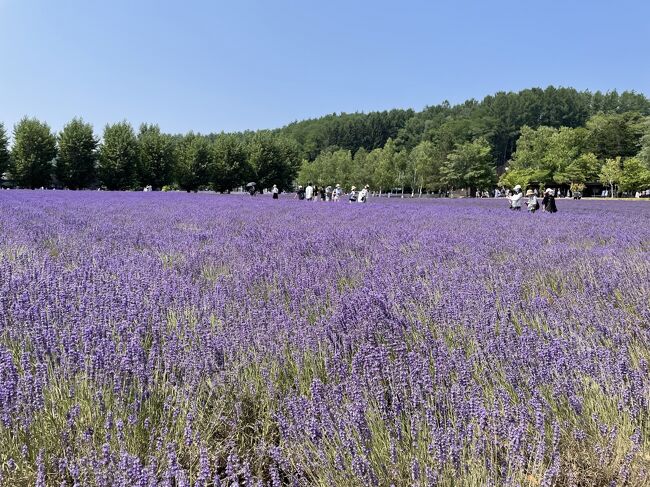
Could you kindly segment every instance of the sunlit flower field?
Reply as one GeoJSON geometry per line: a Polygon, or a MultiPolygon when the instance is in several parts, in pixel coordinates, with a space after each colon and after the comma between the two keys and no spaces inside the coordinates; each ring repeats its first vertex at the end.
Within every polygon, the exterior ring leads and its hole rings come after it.
{"type": "Polygon", "coordinates": [[[650,201],[558,201],[558,214],[510,212],[504,200],[370,200],[369,204],[328,203],[231,195],[38,191],[0,191],[0,485],[156,486],[484,486],[645,486],[650,470],[650,201]]]}

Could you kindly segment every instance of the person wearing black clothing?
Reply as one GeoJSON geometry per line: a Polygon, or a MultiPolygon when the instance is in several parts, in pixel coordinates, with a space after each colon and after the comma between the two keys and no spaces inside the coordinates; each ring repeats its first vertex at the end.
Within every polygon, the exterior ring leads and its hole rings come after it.
{"type": "Polygon", "coordinates": [[[299,186],[297,192],[297,196],[299,200],[304,200],[305,198],[305,189],[301,186],[299,186]]]}
{"type": "Polygon", "coordinates": [[[545,191],[544,197],[542,201],[542,205],[543,211],[551,213],[557,212],[557,206],[556,208],[555,198],[553,194],[555,192],[550,188],[545,191]]]}

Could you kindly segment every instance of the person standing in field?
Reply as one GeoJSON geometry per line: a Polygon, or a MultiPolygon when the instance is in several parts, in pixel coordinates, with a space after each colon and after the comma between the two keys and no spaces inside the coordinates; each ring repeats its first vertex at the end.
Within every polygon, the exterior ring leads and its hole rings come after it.
{"type": "Polygon", "coordinates": [[[555,201],[554,190],[550,188],[546,189],[544,197],[542,201],[542,205],[543,211],[551,213],[557,212],[556,202],[555,201]]]}
{"type": "Polygon", "coordinates": [[[307,201],[311,201],[314,193],[314,188],[311,183],[310,181],[305,189],[305,198],[307,201]]]}
{"type": "Polygon", "coordinates": [[[352,185],[351,190],[349,196],[349,202],[352,203],[357,201],[357,196],[356,187],[352,185]]]}
{"type": "Polygon", "coordinates": [[[342,188],[341,190],[340,184],[336,184],[336,186],[334,190],[333,189],[332,198],[334,202],[339,201],[340,198],[342,193],[342,188]]]}
{"type": "Polygon", "coordinates": [[[360,203],[365,203],[367,200],[367,198],[369,187],[370,186],[366,185],[365,186],[359,193],[357,201],[360,203]]]}
{"type": "Polygon", "coordinates": [[[271,193],[272,191],[272,198],[275,199],[279,199],[279,191],[277,187],[278,186],[274,184],[271,193]]]}
{"type": "Polygon", "coordinates": [[[539,209],[539,204],[537,200],[537,198],[533,190],[529,189],[528,191],[527,189],[526,196],[528,197],[527,204],[527,208],[528,212],[533,213],[538,209],[539,209]]]}
{"type": "Polygon", "coordinates": [[[305,198],[305,190],[300,184],[296,193],[296,197],[300,200],[304,200],[305,198]]]}
{"type": "Polygon", "coordinates": [[[513,188],[515,193],[508,197],[510,204],[510,208],[517,211],[521,210],[523,195],[520,185],[517,185],[513,188]]]}
{"type": "Polygon", "coordinates": [[[329,201],[328,202],[332,200],[332,196],[333,192],[332,187],[333,186],[329,185],[325,188],[325,201],[329,201]]]}

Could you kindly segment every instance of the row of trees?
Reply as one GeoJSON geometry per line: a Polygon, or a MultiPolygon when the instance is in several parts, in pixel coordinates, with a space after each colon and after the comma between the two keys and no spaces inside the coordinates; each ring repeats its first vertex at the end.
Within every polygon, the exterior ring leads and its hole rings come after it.
{"type": "Polygon", "coordinates": [[[589,119],[584,127],[572,128],[567,127],[555,128],[542,126],[535,129],[526,126],[522,128],[521,135],[517,142],[517,147],[507,172],[501,179],[505,185],[538,183],[551,186],[565,184],[581,190],[589,182],[599,182],[608,186],[613,196],[618,190],[632,192],[650,188],[650,118],[641,116],[638,112],[627,112],[622,114],[598,114],[589,119]]]}
{"type": "Polygon", "coordinates": [[[613,193],[617,185],[621,191],[633,191],[650,188],[650,118],[641,116],[638,112],[621,113],[599,114],[588,119],[584,127],[523,127],[511,160],[498,179],[493,147],[486,137],[481,136],[469,141],[456,142],[451,138],[444,136],[422,141],[410,150],[390,138],[383,147],[368,152],[362,148],[353,154],[349,149],[325,150],[312,161],[304,162],[298,177],[300,183],[311,181],[321,184],[341,183],[347,186],[367,182],[380,191],[395,188],[407,189],[412,192],[420,192],[424,189],[436,191],[454,188],[464,188],[472,192],[476,189],[488,189],[497,184],[512,188],[515,184],[550,186],[566,185],[580,190],[588,183],[597,181],[608,185],[613,193]]]}
{"type": "Polygon", "coordinates": [[[499,183],[506,185],[533,183],[544,185],[571,184],[578,185],[597,181],[626,190],[644,184],[649,141],[647,119],[650,115],[650,100],[635,92],[580,92],[574,89],[549,87],[493,95],[452,106],[446,102],[417,112],[406,110],[332,115],[294,123],[277,130],[228,134],[164,135],[156,125],[142,125],[137,133],[125,122],[106,126],[100,141],[89,124],[75,118],[57,135],[45,123],[25,118],[14,127],[12,148],[8,148],[7,133],[0,124],[0,172],[19,186],[37,187],[55,184],[71,188],[103,186],[109,189],[126,189],[150,185],[156,188],[174,185],[184,189],[212,188],[223,192],[252,180],[265,187],[289,188],[295,181],[345,184],[369,184],[381,191],[396,187],[411,191],[486,188],[499,183]],[[609,176],[601,172],[607,164],[609,176]]]}
{"type": "Polygon", "coordinates": [[[399,188],[403,193],[406,187],[413,193],[417,192],[421,194],[423,190],[439,190],[451,188],[466,188],[470,190],[491,187],[498,181],[490,144],[484,137],[460,144],[447,151],[429,141],[423,141],[410,151],[399,149],[396,143],[391,139],[382,147],[369,152],[362,148],[353,154],[348,150],[323,151],[313,162],[304,161],[298,176],[299,183],[304,184],[310,181],[319,184],[331,184],[335,182],[348,187],[352,185],[369,184],[380,192],[399,188]]]}
{"type": "Polygon", "coordinates": [[[14,126],[12,147],[9,151],[6,129],[0,123],[0,173],[17,186],[26,188],[49,187],[54,184],[73,189],[77,189],[101,186],[111,190],[142,188],[149,185],[159,189],[170,185],[189,191],[205,188],[227,191],[253,180],[266,187],[276,184],[282,188],[290,188],[300,165],[300,150],[294,141],[282,135],[266,131],[242,134],[221,134],[217,136],[204,136],[191,133],[183,136],[174,136],[162,133],[157,125],[142,124],[137,134],[129,123],[122,122],[106,126],[100,143],[91,125],[78,118],[68,123],[59,134],[54,134],[47,124],[32,118],[24,118],[14,126]]]}
{"type": "Polygon", "coordinates": [[[355,152],[362,148],[368,151],[382,147],[390,137],[400,149],[410,151],[422,141],[459,144],[483,137],[490,143],[496,166],[504,166],[512,156],[522,127],[581,127],[593,116],[599,114],[619,114],[634,112],[646,116],[650,115],[650,100],[642,94],[628,91],[620,93],[613,91],[605,93],[600,92],[578,91],[572,88],[558,88],[550,86],[544,89],[535,88],[514,92],[500,92],[486,97],[479,101],[472,99],[456,105],[446,102],[426,108],[418,113],[408,110],[395,110],[362,114],[332,114],[321,118],[292,123],[278,131],[295,139],[301,147],[302,157],[313,161],[320,152],[344,149],[355,152]]]}

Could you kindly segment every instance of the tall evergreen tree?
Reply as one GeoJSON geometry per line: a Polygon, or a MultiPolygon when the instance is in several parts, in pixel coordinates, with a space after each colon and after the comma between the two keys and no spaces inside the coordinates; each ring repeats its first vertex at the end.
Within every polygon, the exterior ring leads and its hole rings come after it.
{"type": "Polygon", "coordinates": [[[36,119],[24,117],[14,128],[14,142],[11,154],[11,173],[14,180],[19,186],[31,188],[43,187],[50,187],[52,180],[53,162],[57,154],[56,139],[50,128],[47,124],[36,119]]]}
{"type": "Polygon", "coordinates": [[[128,122],[124,121],[110,125],[105,126],[103,139],[99,151],[99,158],[98,175],[101,182],[108,190],[133,189],[136,184],[136,169],[138,154],[138,143],[132,127],[128,122]]]}
{"type": "Polygon", "coordinates": [[[58,154],[55,171],[58,180],[65,186],[72,189],[78,189],[90,186],[96,179],[97,148],[98,142],[93,132],[93,128],[91,124],[84,123],[82,119],[76,118],[67,124],[58,136],[58,154]]]}

